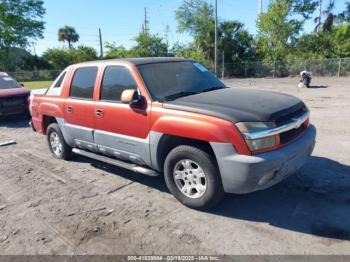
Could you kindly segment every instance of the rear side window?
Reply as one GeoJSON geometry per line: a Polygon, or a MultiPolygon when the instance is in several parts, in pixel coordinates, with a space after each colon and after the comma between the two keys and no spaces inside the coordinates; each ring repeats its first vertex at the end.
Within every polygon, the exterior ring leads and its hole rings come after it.
{"type": "Polygon", "coordinates": [[[55,82],[54,88],[60,88],[66,75],[66,72],[62,73],[58,80],[55,82]]]}
{"type": "Polygon", "coordinates": [[[121,95],[124,90],[131,89],[138,89],[135,81],[129,70],[125,67],[121,66],[111,66],[106,68],[103,79],[101,91],[101,100],[113,101],[117,102],[121,100],[121,95]]]}
{"type": "Polygon", "coordinates": [[[85,68],[80,68],[76,70],[71,84],[70,93],[70,97],[86,99],[92,99],[93,97],[93,93],[96,79],[97,75],[98,69],[97,67],[83,67],[85,68]]]}

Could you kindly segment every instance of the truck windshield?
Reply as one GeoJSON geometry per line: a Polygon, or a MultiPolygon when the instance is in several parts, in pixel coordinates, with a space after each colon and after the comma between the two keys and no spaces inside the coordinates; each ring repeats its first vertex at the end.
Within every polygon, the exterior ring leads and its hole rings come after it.
{"type": "Polygon", "coordinates": [[[7,89],[14,88],[18,88],[20,87],[19,83],[10,77],[8,76],[0,76],[0,89],[7,89]]]}
{"type": "Polygon", "coordinates": [[[176,62],[156,63],[140,65],[138,67],[140,73],[153,99],[160,101],[166,101],[173,100],[180,97],[192,95],[204,92],[212,91],[218,89],[226,88],[224,84],[220,81],[201,64],[191,61],[186,61],[182,62],[176,62]]]}

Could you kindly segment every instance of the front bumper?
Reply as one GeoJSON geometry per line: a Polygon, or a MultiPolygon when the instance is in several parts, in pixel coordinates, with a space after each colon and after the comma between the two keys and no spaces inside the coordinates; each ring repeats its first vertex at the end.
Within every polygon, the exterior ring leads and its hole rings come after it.
{"type": "Polygon", "coordinates": [[[290,144],[280,149],[273,151],[253,156],[240,155],[236,153],[230,144],[211,143],[213,149],[217,159],[219,167],[223,185],[225,192],[230,193],[242,194],[264,189],[273,186],[297,171],[305,164],[312,153],[315,145],[316,128],[311,124],[302,135],[290,144]]]}

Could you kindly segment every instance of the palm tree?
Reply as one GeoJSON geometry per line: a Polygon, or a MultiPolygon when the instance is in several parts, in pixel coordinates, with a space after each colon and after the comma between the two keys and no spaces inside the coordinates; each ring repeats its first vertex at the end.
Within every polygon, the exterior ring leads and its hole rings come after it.
{"type": "Polygon", "coordinates": [[[76,32],[75,28],[69,26],[65,26],[65,27],[59,29],[58,34],[58,40],[64,42],[68,42],[69,49],[72,49],[72,43],[78,42],[80,37],[78,33],[76,32]]]}

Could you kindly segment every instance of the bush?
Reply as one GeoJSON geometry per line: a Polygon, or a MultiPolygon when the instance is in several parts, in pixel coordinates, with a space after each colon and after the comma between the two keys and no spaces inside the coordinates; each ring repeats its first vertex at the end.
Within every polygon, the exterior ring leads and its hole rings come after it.
{"type": "Polygon", "coordinates": [[[70,49],[60,48],[55,48],[49,49],[43,54],[43,58],[47,61],[53,69],[57,70],[61,70],[72,64],[88,61],[96,60],[97,59],[97,55],[96,50],[90,47],[80,46],[79,47],[69,50],[70,49]]]}

